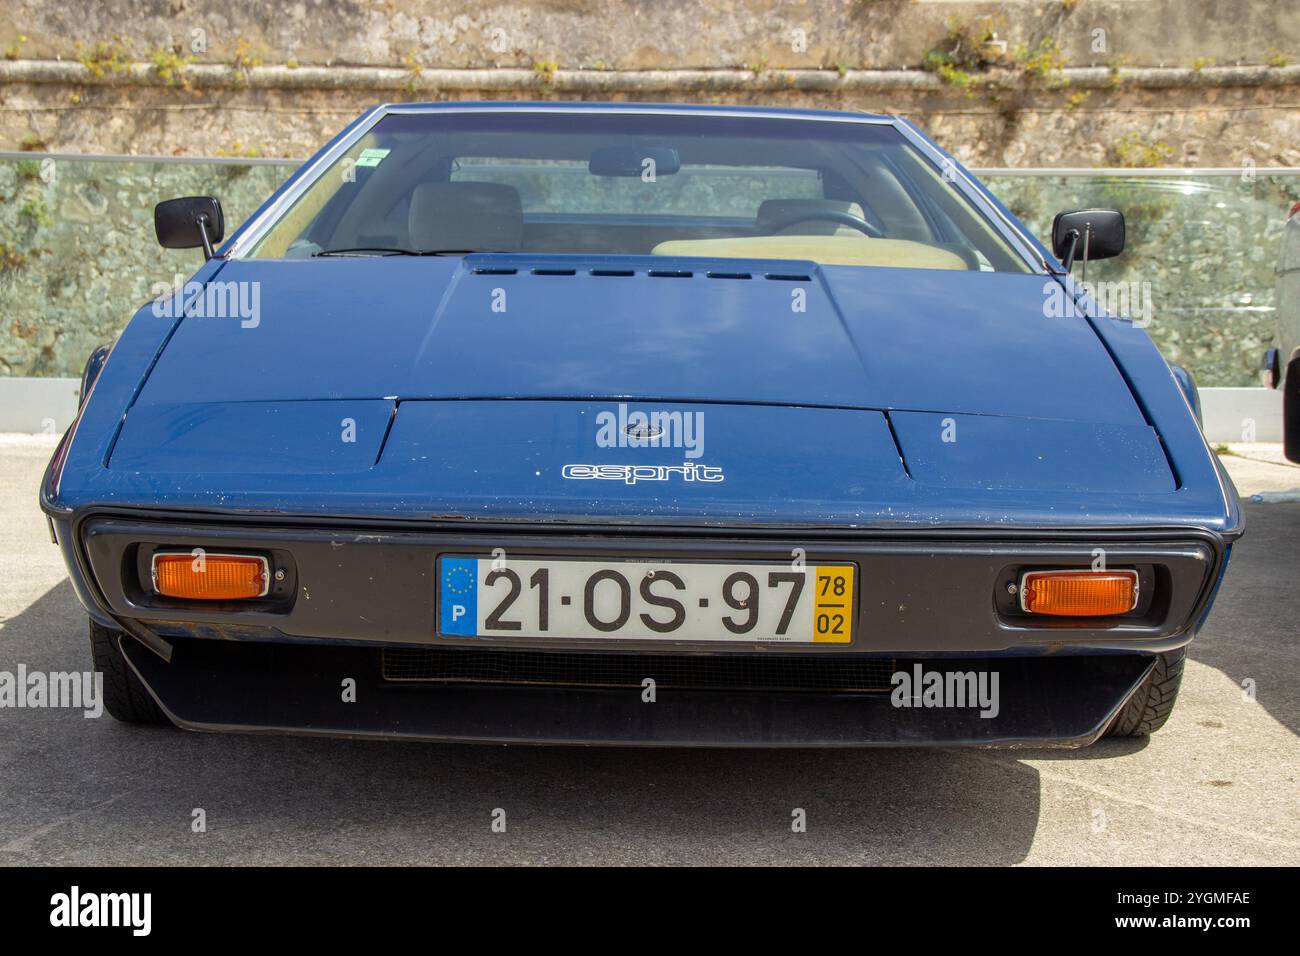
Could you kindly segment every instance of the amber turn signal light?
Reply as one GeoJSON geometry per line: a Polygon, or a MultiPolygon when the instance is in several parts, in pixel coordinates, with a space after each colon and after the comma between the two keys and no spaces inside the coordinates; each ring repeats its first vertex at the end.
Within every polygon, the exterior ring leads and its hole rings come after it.
{"type": "Polygon", "coordinates": [[[1128,613],[1136,607],[1138,599],[1138,572],[1131,570],[1093,571],[1084,569],[1032,571],[1024,573],[1021,578],[1020,597],[1022,610],[1034,614],[1085,617],[1118,615],[1128,613]]]}
{"type": "Polygon", "coordinates": [[[199,549],[194,552],[154,554],[152,561],[152,578],[154,590],[160,595],[191,600],[235,600],[262,597],[269,591],[269,566],[266,558],[258,556],[205,553],[199,549]]]}

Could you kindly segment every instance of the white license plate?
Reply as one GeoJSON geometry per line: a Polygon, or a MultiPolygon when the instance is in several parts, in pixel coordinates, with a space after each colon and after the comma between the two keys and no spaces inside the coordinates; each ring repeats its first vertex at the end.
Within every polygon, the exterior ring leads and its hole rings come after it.
{"type": "Polygon", "coordinates": [[[749,564],[470,557],[442,557],[438,563],[439,634],[458,637],[663,640],[726,642],[851,643],[855,569],[854,564],[809,565],[801,569],[782,562],[749,564]]]}

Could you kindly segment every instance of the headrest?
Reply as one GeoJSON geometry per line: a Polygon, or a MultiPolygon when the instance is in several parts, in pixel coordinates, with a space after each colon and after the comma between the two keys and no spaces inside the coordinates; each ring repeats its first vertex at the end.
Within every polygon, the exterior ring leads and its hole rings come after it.
{"type": "Polygon", "coordinates": [[[522,207],[518,190],[508,185],[484,182],[461,181],[426,183],[417,186],[411,197],[409,213],[409,230],[412,247],[419,250],[444,249],[487,251],[516,251],[520,248],[523,226],[522,207]]]}

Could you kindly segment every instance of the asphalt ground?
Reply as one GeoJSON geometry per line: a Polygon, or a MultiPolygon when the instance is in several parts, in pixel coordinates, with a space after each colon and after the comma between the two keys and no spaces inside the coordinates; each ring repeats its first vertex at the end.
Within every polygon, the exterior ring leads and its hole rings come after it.
{"type": "MultiPolygon", "coordinates": [[[[1079,751],[868,750],[864,751],[708,751],[465,746],[214,735],[129,726],[64,709],[0,709],[0,864],[843,864],[1300,864],[1300,497],[1277,493],[1300,487],[1300,471],[1268,451],[1247,450],[1224,458],[1244,496],[1265,491],[1265,501],[1246,500],[1248,527],[1207,627],[1192,645],[1180,700],[1167,727],[1148,739],[1107,741],[1079,751]],[[792,811],[806,813],[806,833],[791,832],[792,811]],[[494,811],[504,811],[505,832],[493,831],[494,811]],[[207,828],[194,832],[199,809],[207,828]]],[[[36,489],[53,444],[45,439],[0,436],[0,670],[82,671],[89,668],[86,622],[36,503],[36,489]]]]}

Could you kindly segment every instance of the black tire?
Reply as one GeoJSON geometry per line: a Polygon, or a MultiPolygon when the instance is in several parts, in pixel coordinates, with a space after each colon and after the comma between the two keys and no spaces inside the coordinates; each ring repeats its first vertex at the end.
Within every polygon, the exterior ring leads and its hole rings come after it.
{"type": "Polygon", "coordinates": [[[1300,465],[1300,355],[1290,361],[1285,371],[1283,390],[1284,454],[1287,459],[1300,465]]]}
{"type": "Polygon", "coordinates": [[[1160,729],[1170,717],[1179,692],[1186,655],[1185,648],[1157,655],[1154,668],[1115,719],[1105,734],[1109,737],[1137,737],[1146,736],[1160,729]]]}
{"type": "Polygon", "coordinates": [[[140,724],[171,725],[170,721],[157,705],[127,662],[118,642],[122,635],[120,631],[102,626],[91,620],[89,625],[92,661],[95,670],[103,673],[103,693],[105,710],[118,721],[140,724]]]}

